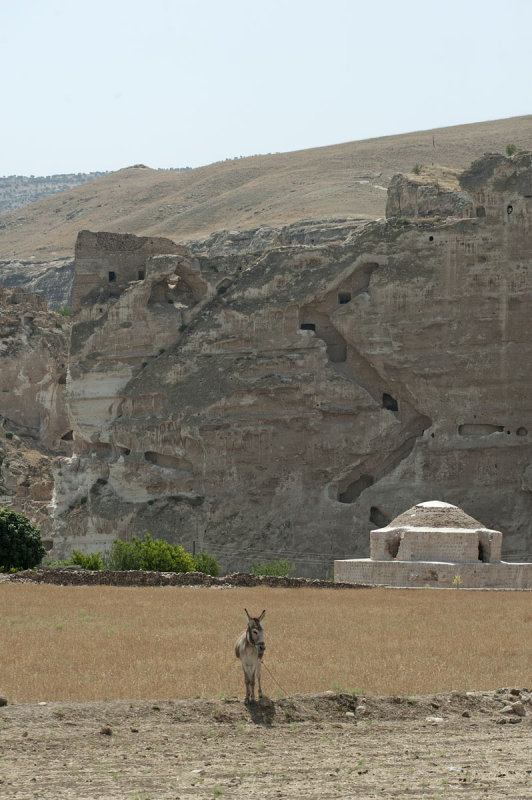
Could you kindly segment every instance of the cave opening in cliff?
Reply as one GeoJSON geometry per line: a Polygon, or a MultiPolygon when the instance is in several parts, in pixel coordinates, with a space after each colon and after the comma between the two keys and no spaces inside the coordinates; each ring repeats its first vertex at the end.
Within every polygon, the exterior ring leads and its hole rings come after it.
{"type": "Polygon", "coordinates": [[[350,504],[353,503],[357,500],[361,493],[374,484],[374,479],[372,476],[364,474],[347,486],[344,491],[338,493],[338,502],[350,504]]]}
{"type": "Polygon", "coordinates": [[[316,331],[316,325],[313,323],[303,323],[300,325],[300,329],[303,330],[316,331]]]}
{"type": "Polygon", "coordinates": [[[351,300],[351,293],[349,292],[344,291],[338,293],[338,303],[341,304],[346,304],[350,302],[351,300]]]}
{"type": "Polygon", "coordinates": [[[144,280],[145,276],[145,270],[143,269],[139,269],[138,272],[138,280],[144,280]]]}
{"type": "Polygon", "coordinates": [[[382,407],[393,412],[398,412],[398,403],[396,399],[391,395],[387,393],[383,393],[382,398],[382,407]]]}
{"type": "Polygon", "coordinates": [[[391,518],[388,516],[377,507],[373,506],[370,509],[370,514],[369,518],[371,523],[378,527],[378,528],[385,527],[389,524],[391,518]]]}
{"type": "Polygon", "coordinates": [[[462,424],[458,426],[458,434],[461,436],[485,436],[490,435],[493,433],[502,433],[504,430],[504,426],[487,424],[472,423],[474,424],[462,424]]]}
{"type": "Polygon", "coordinates": [[[109,271],[108,276],[108,281],[111,282],[115,282],[116,280],[116,273],[113,271],[109,271]]]}
{"type": "Polygon", "coordinates": [[[61,440],[66,441],[73,441],[73,432],[72,430],[68,430],[61,438],[61,440]]]}

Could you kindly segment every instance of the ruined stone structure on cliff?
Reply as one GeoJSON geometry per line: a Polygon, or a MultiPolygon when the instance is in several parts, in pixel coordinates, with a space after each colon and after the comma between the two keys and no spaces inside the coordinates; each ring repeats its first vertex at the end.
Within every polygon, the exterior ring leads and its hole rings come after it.
{"type": "Polygon", "coordinates": [[[279,247],[256,253],[195,253],[163,240],[81,232],[76,250],[75,297],[79,309],[73,321],[66,392],[72,453],[57,463],[52,507],[54,553],[61,557],[73,548],[102,550],[116,537],[150,534],[218,555],[222,568],[247,569],[252,561],[290,558],[299,574],[324,577],[335,559],[366,556],[369,530],[384,526],[400,512],[427,497],[440,497],[504,532],[503,557],[525,560],[532,550],[531,270],[532,155],[525,152],[511,158],[489,154],[456,179],[430,183],[414,176],[392,182],[387,218],[356,229],[346,242],[279,247]]]}
{"type": "Polygon", "coordinates": [[[415,505],[384,527],[370,532],[370,558],[339,560],[335,562],[334,574],[336,582],[403,587],[507,588],[518,589],[532,589],[532,563],[506,563],[501,560],[502,544],[502,532],[488,529],[454,505],[437,501],[430,501],[415,505]]]}

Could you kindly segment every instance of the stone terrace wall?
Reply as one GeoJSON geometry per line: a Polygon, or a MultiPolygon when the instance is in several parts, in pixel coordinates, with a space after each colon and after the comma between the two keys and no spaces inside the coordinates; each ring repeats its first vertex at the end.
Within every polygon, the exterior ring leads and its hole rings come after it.
{"type": "Polygon", "coordinates": [[[102,585],[125,586],[207,586],[230,587],[241,586],[245,587],[262,586],[285,588],[370,588],[347,583],[335,583],[313,579],[266,576],[260,577],[245,573],[235,573],[220,577],[215,577],[196,572],[180,573],[135,570],[127,571],[95,570],[64,568],[42,568],[37,570],[23,570],[11,576],[2,576],[12,581],[46,583],[60,585],[102,585]]]}

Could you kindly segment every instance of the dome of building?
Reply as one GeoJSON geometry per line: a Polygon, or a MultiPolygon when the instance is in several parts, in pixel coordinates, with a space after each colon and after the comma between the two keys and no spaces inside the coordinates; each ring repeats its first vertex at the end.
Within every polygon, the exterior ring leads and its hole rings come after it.
{"type": "Polygon", "coordinates": [[[397,517],[385,527],[370,531],[370,557],[374,560],[395,559],[405,561],[468,563],[500,560],[502,533],[488,529],[482,524],[456,506],[439,501],[428,501],[414,506],[397,517]]]}
{"type": "Polygon", "coordinates": [[[439,501],[429,501],[415,505],[395,518],[387,525],[386,529],[402,527],[447,528],[477,530],[486,528],[483,524],[467,514],[457,506],[439,501]]]}

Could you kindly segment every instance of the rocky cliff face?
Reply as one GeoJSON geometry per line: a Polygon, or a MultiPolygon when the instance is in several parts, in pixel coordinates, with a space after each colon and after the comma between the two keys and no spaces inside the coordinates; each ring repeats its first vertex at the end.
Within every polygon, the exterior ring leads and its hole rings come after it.
{"type": "Polygon", "coordinates": [[[54,498],[54,551],[60,555],[73,548],[102,549],[114,538],[147,532],[215,553],[226,568],[248,568],[251,561],[289,557],[302,575],[325,575],[334,558],[367,555],[368,532],[414,504],[435,497],[462,507],[489,527],[504,531],[505,557],[531,555],[532,472],[529,313],[532,286],[529,272],[532,168],[530,153],[511,158],[483,159],[465,175],[452,216],[443,217],[439,187],[423,192],[422,212],[405,196],[399,218],[367,224],[344,243],[279,247],[262,253],[195,255],[184,250],[147,259],[143,278],[132,281],[115,294],[84,299],[73,326],[67,392],[74,452],[57,466],[54,498]],[[406,203],[417,218],[405,218],[406,203]]]}
{"type": "Polygon", "coordinates": [[[398,174],[392,178],[388,191],[386,209],[386,217],[390,219],[400,217],[408,218],[439,217],[461,217],[474,215],[471,198],[460,184],[460,171],[448,168],[429,166],[418,167],[418,172],[406,175],[398,174]]]}
{"type": "Polygon", "coordinates": [[[65,392],[68,358],[68,345],[70,322],[61,315],[47,311],[46,300],[42,297],[30,294],[20,289],[7,289],[0,286],[0,414],[12,429],[39,442],[45,447],[55,450],[60,449],[61,439],[69,429],[68,414],[65,403],[65,392]]]}
{"type": "Polygon", "coordinates": [[[50,511],[54,483],[52,465],[57,454],[69,454],[72,448],[72,438],[65,401],[65,390],[68,358],[69,322],[58,314],[47,311],[45,298],[29,294],[22,290],[0,288],[0,504],[25,514],[40,528],[47,545],[51,548],[52,515],[50,511]]]}
{"type": "Polygon", "coordinates": [[[64,306],[71,306],[74,274],[74,260],[70,258],[41,262],[35,259],[23,261],[17,260],[0,260],[0,286],[11,288],[19,287],[29,293],[36,294],[46,299],[48,308],[55,310],[64,306]]]}

